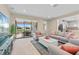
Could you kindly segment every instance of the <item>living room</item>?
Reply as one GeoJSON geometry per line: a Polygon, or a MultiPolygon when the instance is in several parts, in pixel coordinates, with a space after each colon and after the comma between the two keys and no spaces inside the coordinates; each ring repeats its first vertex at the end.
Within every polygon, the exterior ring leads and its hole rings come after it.
{"type": "Polygon", "coordinates": [[[8,55],[78,55],[79,53],[79,23],[78,16],[79,18],[79,7],[78,9],[79,4],[49,4],[0,4],[0,8],[1,14],[0,12],[1,19],[0,24],[1,24],[0,28],[1,38],[1,47],[4,49],[1,49],[1,54],[8,55]],[[5,39],[4,41],[3,37],[6,39],[9,35],[8,41],[8,45],[4,44],[6,45],[2,44],[7,42],[6,41],[5,39]],[[2,42],[3,40],[3,43],[2,42]],[[4,48],[5,47],[7,48],[4,48]]]}

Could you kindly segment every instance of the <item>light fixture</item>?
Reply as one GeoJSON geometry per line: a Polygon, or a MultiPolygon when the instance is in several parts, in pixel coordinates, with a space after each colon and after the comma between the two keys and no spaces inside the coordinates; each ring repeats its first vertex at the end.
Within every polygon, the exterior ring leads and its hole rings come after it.
{"type": "Polygon", "coordinates": [[[50,16],[47,17],[50,18],[50,16]]]}
{"type": "Polygon", "coordinates": [[[57,4],[50,4],[51,7],[55,7],[59,5],[57,4]]]}
{"type": "Polygon", "coordinates": [[[54,6],[54,4],[50,4],[50,6],[54,6]]]}
{"type": "Polygon", "coordinates": [[[25,8],[24,11],[25,12],[26,12],[25,8]]]}

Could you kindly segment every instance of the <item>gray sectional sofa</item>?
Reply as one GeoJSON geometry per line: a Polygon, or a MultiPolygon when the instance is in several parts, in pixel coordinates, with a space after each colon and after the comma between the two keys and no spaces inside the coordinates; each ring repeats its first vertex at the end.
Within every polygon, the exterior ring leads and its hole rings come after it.
{"type": "Polygon", "coordinates": [[[51,37],[56,39],[60,41],[60,42],[67,43],[71,43],[77,45],[79,45],[79,39],[69,39],[65,37],[59,36],[56,37],[56,34],[55,36],[51,36],[51,37]]]}
{"type": "MultiPolygon", "coordinates": [[[[59,47],[54,45],[49,45],[48,48],[48,54],[51,55],[73,55],[63,50],[59,47]]],[[[77,52],[76,55],[79,55],[79,52],[77,52]]]]}
{"type": "MultiPolygon", "coordinates": [[[[52,43],[53,44],[47,43],[47,42],[42,39],[44,38],[40,39],[39,37],[39,43],[40,43],[48,48],[48,54],[51,55],[73,55],[63,50],[58,46],[56,42],[52,43]]],[[[60,41],[62,41],[66,43],[71,43],[72,44],[79,45],[79,39],[71,39],[61,38],[60,41]]],[[[79,55],[79,51],[78,53],[75,54],[78,55],[79,55]]]]}

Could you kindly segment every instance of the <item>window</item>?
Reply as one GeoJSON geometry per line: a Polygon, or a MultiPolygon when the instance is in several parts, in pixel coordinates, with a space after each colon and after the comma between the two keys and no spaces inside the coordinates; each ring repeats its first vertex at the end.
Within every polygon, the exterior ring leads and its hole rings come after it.
{"type": "Polygon", "coordinates": [[[8,32],[9,25],[8,20],[8,18],[0,12],[0,33],[3,33],[8,32]]]}
{"type": "Polygon", "coordinates": [[[31,24],[17,24],[17,27],[31,27],[31,24]]]}

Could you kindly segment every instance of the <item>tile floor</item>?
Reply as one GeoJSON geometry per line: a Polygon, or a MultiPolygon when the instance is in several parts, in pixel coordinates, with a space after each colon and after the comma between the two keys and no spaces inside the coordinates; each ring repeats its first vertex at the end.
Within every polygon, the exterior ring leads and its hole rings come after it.
{"type": "Polygon", "coordinates": [[[37,50],[32,44],[31,42],[32,38],[23,38],[21,39],[16,39],[14,42],[13,46],[12,55],[40,55],[40,54],[37,50]]]}

